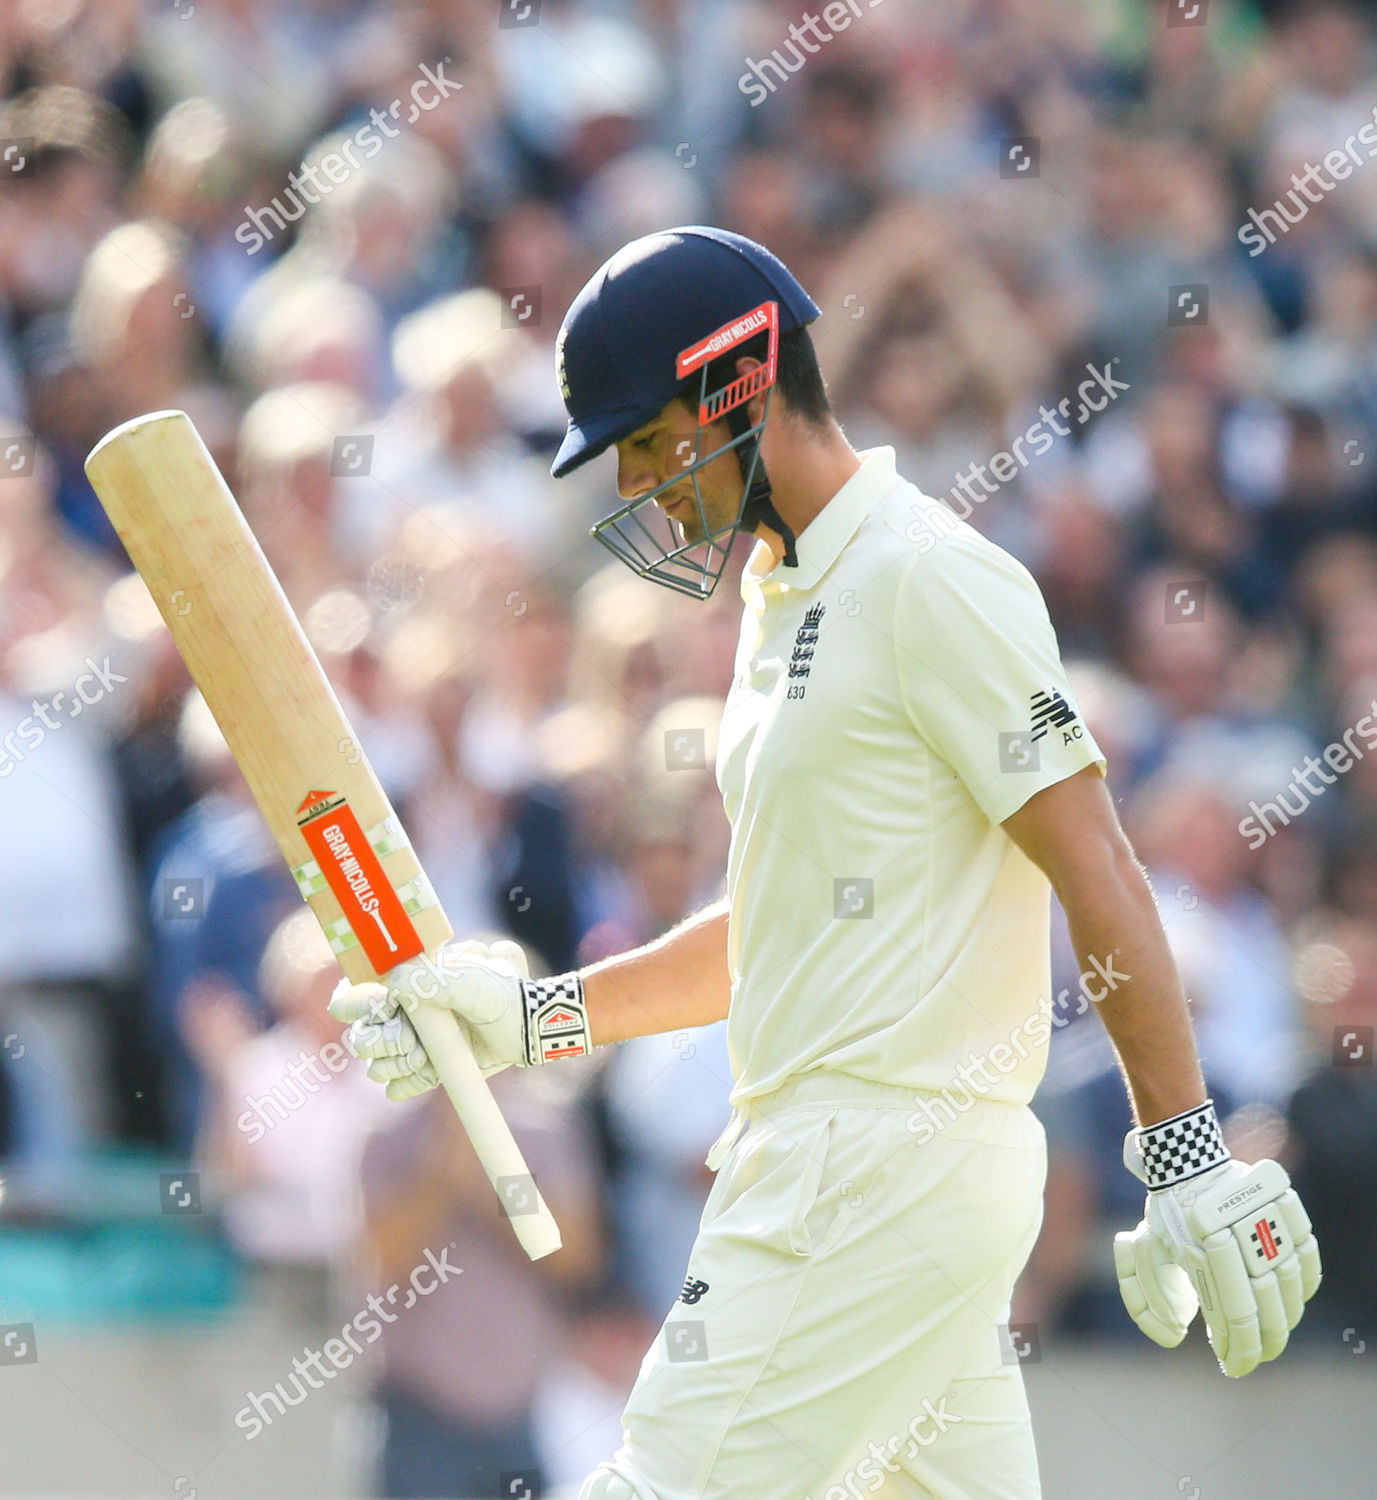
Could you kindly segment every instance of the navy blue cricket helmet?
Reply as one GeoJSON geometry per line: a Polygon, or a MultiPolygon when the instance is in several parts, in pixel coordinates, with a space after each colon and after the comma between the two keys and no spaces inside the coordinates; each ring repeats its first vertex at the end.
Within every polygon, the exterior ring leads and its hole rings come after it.
{"type": "Polygon", "coordinates": [[[685,226],[649,234],[624,246],[595,273],[570,305],[556,342],[556,372],[570,420],[550,471],[563,477],[650,421],[698,375],[700,431],[693,458],[679,475],[600,522],[592,534],[638,572],[696,597],[706,597],[716,585],[738,527],[765,519],[786,537],[786,562],[792,558],[792,537],[774,512],[757,446],[765,420],[751,426],[744,410],[750,398],[765,390],[768,410],[779,335],[812,322],[821,311],[785,265],[766,248],[742,235],[709,226],[685,226]],[[695,471],[730,448],[736,450],[744,481],[742,509],[730,524],[709,533],[695,471]],[[749,381],[733,380],[715,393],[708,390],[708,370],[715,359],[763,335],[769,335],[769,358],[749,381]],[[656,496],[691,474],[701,522],[700,537],[692,543],[657,511],[656,496]],[[702,428],[720,419],[728,423],[732,441],[703,453],[702,428]]]}

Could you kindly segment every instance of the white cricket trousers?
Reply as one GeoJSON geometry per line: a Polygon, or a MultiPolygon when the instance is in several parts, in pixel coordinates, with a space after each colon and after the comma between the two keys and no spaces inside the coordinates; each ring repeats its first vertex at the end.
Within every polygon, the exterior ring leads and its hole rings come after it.
{"type": "Polygon", "coordinates": [[[1028,1107],[978,1100],[935,1134],[915,1092],[828,1073],[811,1073],[742,1109],[749,1126],[727,1153],[706,1204],[682,1296],[645,1357],[623,1417],[624,1442],[616,1457],[584,1481],[579,1500],[900,1500],[1038,1500],[1041,1488],[1021,1372],[998,1330],[1040,1227],[1046,1159],[1043,1129],[1028,1107]]]}

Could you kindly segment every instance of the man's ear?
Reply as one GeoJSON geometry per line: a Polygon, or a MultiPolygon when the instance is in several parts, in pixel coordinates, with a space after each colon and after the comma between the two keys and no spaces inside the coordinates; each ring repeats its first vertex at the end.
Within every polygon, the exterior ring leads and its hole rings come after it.
{"type": "MultiPolygon", "coordinates": [[[[766,392],[762,392],[750,400],[747,406],[747,413],[752,426],[758,425],[763,419],[765,407],[766,392]]],[[[755,357],[741,356],[736,361],[736,373],[738,377],[748,374],[762,366],[763,361],[755,357]]]]}

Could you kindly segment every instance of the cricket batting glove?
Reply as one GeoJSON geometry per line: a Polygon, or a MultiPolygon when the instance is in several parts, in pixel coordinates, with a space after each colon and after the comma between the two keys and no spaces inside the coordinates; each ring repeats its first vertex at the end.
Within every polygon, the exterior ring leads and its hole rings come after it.
{"type": "Polygon", "coordinates": [[[349,1024],[343,1041],[350,1052],[369,1062],[368,1077],[385,1085],[388,1097],[400,1101],[437,1087],[438,1077],[407,1013],[421,1002],[452,1010],[463,1026],[485,1077],[511,1066],[537,1066],[558,1058],[585,1055],[592,1050],[582,985],[577,973],[532,981],[524,951],[514,942],[485,943],[470,941],[448,945],[432,959],[422,958],[400,965],[386,976],[386,982],[354,985],[344,980],[334,991],[328,1010],[337,1019],[349,1024]]]}
{"type": "Polygon", "coordinates": [[[1321,1279],[1320,1255],[1310,1221],[1282,1166],[1269,1159],[1247,1166],[1234,1161],[1224,1145],[1213,1103],[1209,1102],[1155,1125],[1129,1131],[1124,1144],[1124,1164],[1149,1187],[1144,1218],[1135,1231],[1115,1235],[1114,1255],[1122,1299],[1132,1319],[1147,1336],[1165,1348],[1179,1345],[1198,1309],[1203,1312],[1209,1339],[1224,1374],[1238,1378],[1280,1354],[1321,1279]]]}

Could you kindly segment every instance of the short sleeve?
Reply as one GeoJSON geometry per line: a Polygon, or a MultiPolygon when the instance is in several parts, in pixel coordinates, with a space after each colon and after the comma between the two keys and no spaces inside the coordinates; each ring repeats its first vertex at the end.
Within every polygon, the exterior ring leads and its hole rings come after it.
{"type": "Polygon", "coordinates": [[[897,592],[894,635],[901,694],[907,715],[928,744],[952,769],[992,824],[1003,823],[1035,793],[1095,764],[1104,773],[1106,761],[1081,716],[1070,690],[1047,609],[1035,580],[1017,560],[976,533],[957,534],[908,562],[897,592]]]}

